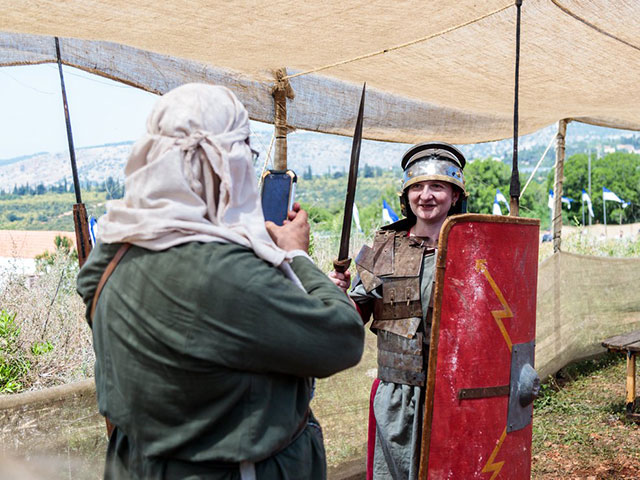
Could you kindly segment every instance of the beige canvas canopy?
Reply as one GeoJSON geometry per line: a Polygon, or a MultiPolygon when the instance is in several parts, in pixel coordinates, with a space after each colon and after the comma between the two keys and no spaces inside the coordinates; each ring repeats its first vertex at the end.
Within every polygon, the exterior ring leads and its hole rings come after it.
{"type": "MultiPolygon", "coordinates": [[[[55,61],[54,36],[60,37],[62,62],[159,93],[191,80],[229,85],[247,106],[253,119],[273,123],[275,70],[283,68],[291,86],[287,118],[288,126],[323,132],[351,135],[362,83],[367,82],[366,138],[412,143],[431,139],[468,143],[506,138],[513,135],[513,124],[516,5],[510,0],[445,0],[425,1],[327,0],[312,2],[285,0],[154,2],[134,0],[83,0],[24,2],[0,0],[0,65],[30,64],[55,61]]],[[[562,118],[606,126],[640,130],[640,3],[636,0],[523,0],[520,93],[520,134],[530,133],[562,118]]]]}

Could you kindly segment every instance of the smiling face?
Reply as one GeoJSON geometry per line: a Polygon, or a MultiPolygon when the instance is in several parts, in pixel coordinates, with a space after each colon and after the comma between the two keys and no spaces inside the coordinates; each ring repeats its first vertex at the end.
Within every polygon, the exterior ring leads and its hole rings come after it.
{"type": "Polygon", "coordinates": [[[428,180],[415,183],[409,186],[407,194],[410,208],[417,218],[417,223],[430,224],[434,224],[443,223],[451,207],[459,199],[459,193],[450,182],[435,180],[428,180]]]}

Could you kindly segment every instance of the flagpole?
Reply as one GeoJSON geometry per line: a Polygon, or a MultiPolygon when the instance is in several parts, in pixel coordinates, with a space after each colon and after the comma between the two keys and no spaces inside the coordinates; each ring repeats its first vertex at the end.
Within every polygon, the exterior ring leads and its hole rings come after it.
{"type": "MultiPolygon", "coordinates": [[[[591,186],[591,149],[589,149],[588,166],[588,189],[589,199],[593,198],[592,197],[591,186]]],[[[590,214],[589,216],[589,226],[593,225],[592,224],[592,219],[590,214]]]]}
{"type": "Polygon", "coordinates": [[[555,204],[554,202],[550,208],[550,222],[549,231],[552,235],[553,229],[553,222],[555,206],[555,204]]]}
{"type": "Polygon", "coordinates": [[[605,237],[607,237],[607,232],[606,209],[606,201],[604,197],[604,190],[603,193],[603,205],[604,219],[604,223],[605,237]]]}

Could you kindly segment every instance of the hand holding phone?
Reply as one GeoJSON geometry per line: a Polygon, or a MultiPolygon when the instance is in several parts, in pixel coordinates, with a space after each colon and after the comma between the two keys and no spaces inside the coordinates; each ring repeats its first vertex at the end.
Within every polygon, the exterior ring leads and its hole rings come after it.
{"type": "Polygon", "coordinates": [[[295,189],[297,181],[297,175],[291,170],[281,171],[275,170],[266,170],[262,177],[262,192],[261,196],[262,206],[265,221],[271,221],[277,225],[282,226],[287,217],[288,212],[292,209],[295,196],[295,189]]]}

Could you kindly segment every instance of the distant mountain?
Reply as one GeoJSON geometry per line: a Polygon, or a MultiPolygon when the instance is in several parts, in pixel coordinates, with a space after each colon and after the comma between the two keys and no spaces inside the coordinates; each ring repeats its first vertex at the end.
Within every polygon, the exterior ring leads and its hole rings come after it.
{"type": "MultiPolygon", "coordinates": [[[[52,153],[45,152],[23,157],[18,159],[6,160],[4,164],[0,164],[0,189],[9,192],[16,186],[28,184],[32,186],[42,183],[46,186],[62,183],[66,179],[67,183],[72,183],[72,173],[68,152],[52,153]]],[[[122,179],[124,166],[133,142],[125,142],[121,143],[76,149],[76,161],[81,184],[88,182],[104,182],[109,176],[122,179]]]]}
{"type": "MultiPolygon", "coordinates": [[[[315,175],[347,171],[352,142],[351,138],[305,131],[295,131],[288,136],[288,166],[301,175],[309,169],[315,175]]],[[[28,184],[33,186],[42,183],[46,186],[73,181],[68,152],[52,153],[42,152],[10,159],[0,160],[0,190],[11,191],[14,186],[28,184]]],[[[131,149],[133,142],[118,143],[77,149],[76,154],[79,178],[82,184],[104,182],[108,177],[123,180],[125,164],[131,149]]],[[[598,127],[572,122],[568,127],[566,147],[568,156],[577,152],[592,151],[601,154],[616,148],[636,148],[640,153],[640,133],[598,127]]],[[[410,145],[364,140],[360,160],[361,169],[366,164],[387,169],[399,167],[401,156],[410,145]]],[[[519,138],[519,164],[522,171],[532,170],[546,147],[556,134],[556,126],[550,126],[539,131],[519,138]]],[[[459,146],[469,160],[489,157],[510,163],[512,152],[512,140],[459,146]]],[[[252,121],[252,147],[261,152],[255,168],[258,172],[262,170],[274,127],[252,121]]],[[[547,170],[553,166],[555,156],[552,146],[541,169],[547,170]]]]}

